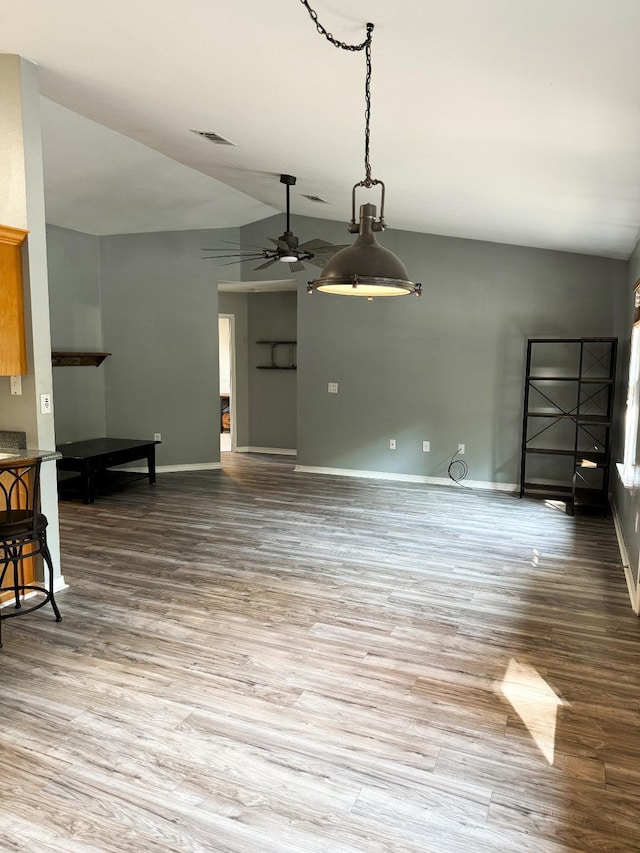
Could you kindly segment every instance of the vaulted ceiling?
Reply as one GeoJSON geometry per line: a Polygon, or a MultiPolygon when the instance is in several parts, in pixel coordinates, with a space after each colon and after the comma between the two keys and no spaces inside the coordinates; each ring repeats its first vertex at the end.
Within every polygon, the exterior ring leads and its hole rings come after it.
{"type": "MultiPolygon", "coordinates": [[[[352,185],[363,177],[364,55],[335,49],[318,34],[300,0],[135,0],[22,0],[2,11],[0,52],[21,54],[40,66],[48,218],[53,223],[96,233],[235,226],[266,217],[285,207],[280,172],[298,176],[292,203],[294,213],[346,221],[350,215],[352,185]],[[214,131],[237,144],[218,147],[190,131],[214,131]],[[322,197],[327,204],[309,202],[302,193],[322,197]]],[[[319,19],[339,40],[362,42],[367,19],[374,22],[371,149],[373,174],[387,186],[386,217],[390,227],[625,258],[632,251],[640,232],[640,76],[637,69],[640,5],[636,0],[367,0],[314,0],[319,19]]]]}

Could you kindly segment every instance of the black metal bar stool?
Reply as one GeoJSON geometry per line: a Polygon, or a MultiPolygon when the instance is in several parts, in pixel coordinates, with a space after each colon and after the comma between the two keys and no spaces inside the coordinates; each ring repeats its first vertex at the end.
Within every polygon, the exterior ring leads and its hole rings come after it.
{"type": "MultiPolygon", "coordinates": [[[[12,592],[15,599],[15,607],[10,610],[5,606],[0,612],[0,627],[4,619],[33,612],[50,602],[57,621],[62,619],[54,597],[53,586],[53,565],[46,538],[47,518],[39,510],[40,474],[41,459],[28,459],[17,462],[8,460],[0,461],[0,593],[12,592]],[[48,587],[34,583],[25,583],[21,561],[42,554],[48,573],[48,587]],[[23,606],[21,598],[27,591],[40,594],[36,603],[23,606]],[[10,586],[4,584],[8,570],[10,586]]],[[[0,647],[2,646],[0,631],[0,647]]]]}

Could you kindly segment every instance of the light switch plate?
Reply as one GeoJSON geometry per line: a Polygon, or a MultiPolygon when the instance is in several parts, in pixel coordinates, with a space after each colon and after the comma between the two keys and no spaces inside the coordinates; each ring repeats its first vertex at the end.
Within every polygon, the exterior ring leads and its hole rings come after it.
{"type": "Polygon", "coordinates": [[[10,385],[11,395],[22,395],[22,379],[20,375],[12,375],[10,378],[10,385]]]}
{"type": "Polygon", "coordinates": [[[332,393],[337,394],[338,392],[338,383],[336,382],[329,382],[328,385],[328,393],[332,393]]]}

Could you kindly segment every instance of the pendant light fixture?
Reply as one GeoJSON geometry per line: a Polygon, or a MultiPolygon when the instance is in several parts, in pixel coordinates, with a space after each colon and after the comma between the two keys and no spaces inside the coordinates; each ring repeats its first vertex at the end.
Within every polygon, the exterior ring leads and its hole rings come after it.
{"type": "Polygon", "coordinates": [[[371,84],[372,69],[371,50],[373,23],[367,23],[367,38],[359,45],[350,45],[339,41],[319,23],[316,13],[306,0],[300,0],[307,10],[316,27],[317,31],[336,47],[350,51],[365,51],[366,61],[365,100],[365,178],[354,185],[352,192],[352,216],[348,229],[349,233],[358,234],[354,244],[337,252],[324,267],[319,278],[308,283],[307,291],[311,294],[314,290],[341,295],[365,297],[370,300],[374,297],[404,296],[409,294],[422,295],[422,284],[410,281],[406,267],[394,253],[380,245],[375,234],[383,231],[387,225],[384,219],[385,187],[383,182],[372,177],[369,153],[370,145],[371,84]],[[377,218],[377,206],[368,203],[360,206],[359,221],[356,221],[356,188],[363,187],[368,189],[380,185],[381,191],[380,218],[377,218]]]}

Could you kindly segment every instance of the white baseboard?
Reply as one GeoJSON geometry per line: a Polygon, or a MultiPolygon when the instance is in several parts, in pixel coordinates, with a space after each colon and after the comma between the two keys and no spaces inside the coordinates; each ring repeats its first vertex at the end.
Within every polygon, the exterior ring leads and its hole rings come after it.
{"type": "MultiPolygon", "coordinates": [[[[201,463],[190,463],[184,464],[156,466],[156,473],[186,472],[187,471],[214,470],[221,469],[221,462],[203,462],[201,463]]],[[[125,467],[119,468],[116,470],[138,473],[148,473],[148,467],[130,467],[125,467]]]]}
{"type": "MultiPolygon", "coordinates": [[[[64,576],[61,575],[54,578],[54,593],[57,593],[62,590],[69,588],[64,579],[64,576]]],[[[38,594],[36,591],[31,591],[19,597],[21,601],[25,601],[38,594]]],[[[13,606],[15,602],[14,598],[10,598],[0,604],[0,609],[9,606],[13,606]]]]}
{"type": "Polygon", "coordinates": [[[632,608],[635,614],[640,616],[640,576],[637,585],[634,581],[633,574],[631,570],[628,552],[625,544],[619,519],[615,505],[611,500],[610,502],[614,526],[616,534],[626,581],[632,608]]]}
{"type": "Polygon", "coordinates": [[[297,455],[297,449],[291,449],[267,447],[244,446],[242,447],[237,447],[235,452],[244,453],[256,453],[269,454],[293,456],[297,455]]]}
{"type": "MultiPolygon", "coordinates": [[[[461,487],[449,478],[397,473],[370,471],[366,471],[355,469],[332,468],[300,465],[295,465],[294,472],[301,472],[370,479],[449,486],[461,487]]],[[[481,490],[502,491],[513,493],[519,491],[518,484],[468,480],[465,479],[462,484],[468,488],[481,490]]]]}
{"type": "Polygon", "coordinates": [[[63,575],[58,576],[54,578],[54,594],[62,590],[70,588],[66,583],[63,575]]]}

